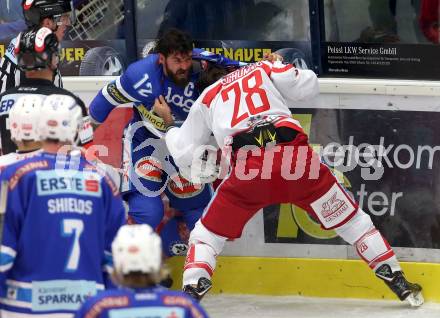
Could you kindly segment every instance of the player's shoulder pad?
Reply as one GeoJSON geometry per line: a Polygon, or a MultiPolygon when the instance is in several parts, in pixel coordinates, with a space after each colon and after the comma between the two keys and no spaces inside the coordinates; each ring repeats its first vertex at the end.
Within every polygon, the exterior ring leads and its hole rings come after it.
{"type": "Polygon", "coordinates": [[[170,291],[170,290],[163,293],[161,297],[164,304],[170,306],[179,306],[188,309],[191,313],[192,317],[197,318],[205,317],[198,304],[194,299],[180,291],[170,291]]]}
{"type": "Polygon", "coordinates": [[[280,61],[275,61],[272,66],[272,72],[275,73],[282,73],[287,72],[290,70],[294,70],[296,75],[298,75],[298,72],[294,65],[295,64],[290,64],[288,63],[286,64],[280,61]]]}
{"type": "MultiPolygon", "coordinates": [[[[92,172],[96,173],[102,178],[102,182],[104,182],[110,189],[114,197],[115,196],[119,195],[119,190],[118,186],[111,175],[105,170],[96,164],[95,162],[89,161],[83,157],[85,163],[84,166],[83,170],[92,172]]],[[[104,165],[107,166],[109,165],[104,165]]]]}
{"type": "Polygon", "coordinates": [[[32,172],[36,170],[49,168],[50,164],[48,160],[40,156],[36,156],[30,158],[24,159],[18,162],[7,167],[2,173],[3,174],[2,179],[7,177],[9,181],[9,190],[14,190],[18,184],[21,179],[32,172]]]}
{"type": "Polygon", "coordinates": [[[116,81],[109,84],[107,89],[115,101],[125,103],[132,101],[140,101],[145,102],[145,98],[149,98],[155,94],[151,91],[162,92],[161,88],[158,84],[161,80],[163,76],[163,67],[158,62],[159,58],[159,54],[150,54],[142,59],[131,64],[120,77],[116,79],[116,81]],[[139,93],[139,90],[143,91],[146,87],[148,82],[148,93],[147,95],[139,93]],[[116,94],[112,94],[111,90],[116,90],[116,94]]]}
{"type": "Polygon", "coordinates": [[[161,70],[162,66],[158,63],[159,58],[159,54],[149,54],[144,58],[137,61],[129,65],[129,66],[126,70],[123,75],[127,77],[134,82],[137,81],[146,74],[152,76],[156,73],[161,70]]]}
{"type": "Polygon", "coordinates": [[[223,87],[222,79],[220,79],[220,80],[212,84],[204,90],[201,96],[201,103],[207,107],[210,108],[211,103],[220,92],[223,87]]]}
{"type": "Polygon", "coordinates": [[[4,99],[7,99],[8,97],[8,96],[17,94],[18,92],[18,90],[19,86],[15,87],[13,87],[7,90],[0,94],[0,101],[4,99]]]}
{"type": "Polygon", "coordinates": [[[130,304],[130,295],[126,291],[120,290],[114,289],[116,290],[106,290],[99,293],[99,294],[89,298],[85,301],[82,308],[84,313],[84,317],[91,318],[95,318],[100,316],[104,311],[116,308],[128,307],[130,304]]]}
{"type": "Polygon", "coordinates": [[[165,290],[161,291],[161,297],[165,305],[179,305],[183,307],[191,307],[195,302],[195,300],[186,294],[180,291],[169,290],[165,290]]]}
{"type": "Polygon", "coordinates": [[[291,70],[295,70],[295,75],[298,75],[298,71],[293,64],[289,64],[289,63],[286,64],[281,61],[276,61],[272,62],[268,61],[260,61],[254,64],[258,65],[263,68],[267,75],[269,76],[273,74],[279,74],[283,73],[288,72],[291,70]]]}
{"type": "Polygon", "coordinates": [[[2,176],[2,171],[6,169],[11,163],[14,163],[16,158],[15,159],[14,153],[10,153],[5,155],[0,156],[0,179],[2,176]]]}

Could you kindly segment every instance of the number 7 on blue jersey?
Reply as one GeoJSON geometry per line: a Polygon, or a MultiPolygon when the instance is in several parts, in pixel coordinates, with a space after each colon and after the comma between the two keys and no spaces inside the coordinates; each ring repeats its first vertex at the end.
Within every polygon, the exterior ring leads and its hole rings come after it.
{"type": "Polygon", "coordinates": [[[73,272],[77,270],[79,262],[80,254],[80,250],[79,239],[82,233],[84,228],[84,224],[82,220],[76,219],[63,219],[62,222],[62,237],[66,237],[74,235],[74,239],[71,248],[67,262],[65,270],[67,272],[73,272]]]}

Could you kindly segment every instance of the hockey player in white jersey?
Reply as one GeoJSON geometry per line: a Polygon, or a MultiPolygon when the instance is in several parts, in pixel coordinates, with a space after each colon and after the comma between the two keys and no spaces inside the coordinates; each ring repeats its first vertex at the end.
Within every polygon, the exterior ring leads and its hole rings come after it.
{"type": "Polygon", "coordinates": [[[19,98],[9,113],[9,122],[12,141],[17,145],[17,151],[6,155],[0,156],[0,173],[8,165],[30,157],[39,152],[41,145],[37,131],[37,126],[43,100],[39,95],[26,95],[19,98]]]}
{"type": "MultiPolygon", "coordinates": [[[[185,263],[183,278],[184,291],[199,299],[210,289],[212,276],[216,265],[216,257],[223,249],[226,240],[240,237],[247,221],[263,207],[273,204],[290,202],[305,210],[321,223],[323,228],[332,229],[349,244],[354,245],[359,255],[401,300],[408,300],[412,306],[420,306],[423,302],[421,287],[406,280],[392,248],[373,224],[369,215],[358,206],[339,184],[329,168],[320,162],[319,157],[308,144],[308,138],[298,122],[292,118],[285,101],[293,102],[314,97],[318,92],[318,81],[313,71],[297,69],[291,64],[259,62],[241,68],[229,74],[219,69],[206,76],[206,84],[210,84],[193,105],[186,120],[181,127],[171,127],[165,137],[167,146],[177,165],[185,167],[193,163],[195,153],[199,155],[213,133],[219,147],[231,152],[231,169],[219,187],[190,235],[190,246],[185,263]]],[[[155,111],[168,122],[172,122],[169,110],[165,104],[155,111]]]]}

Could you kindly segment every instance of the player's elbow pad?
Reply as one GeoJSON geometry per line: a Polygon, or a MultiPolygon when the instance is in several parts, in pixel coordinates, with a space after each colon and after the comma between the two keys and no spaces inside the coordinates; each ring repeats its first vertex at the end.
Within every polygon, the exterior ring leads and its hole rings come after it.
{"type": "Polygon", "coordinates": [[[303,77],[302,88],[302,95],[300,99],[310,99],[318,95],[319,93],[319,83],[316,75],[313,71],[307,70],[302,70],[301,74],[299,75],[303,77]]]}
{"type": "Polygon", "coordinates": [[[92,120],[95,124],[99,124],[105,121],[105,120],[113,109],[115,108],[115,106],[109,103],[102,94],[102,92],[99,92],[99,93],[93,100],[90,105],[89,109],[89,113],[92,120]]]}

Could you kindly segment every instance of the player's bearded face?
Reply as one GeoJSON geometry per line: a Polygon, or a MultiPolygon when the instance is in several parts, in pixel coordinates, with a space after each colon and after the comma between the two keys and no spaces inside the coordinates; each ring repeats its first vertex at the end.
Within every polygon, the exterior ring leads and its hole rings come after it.
{"type": "Polygon", "coordinates": [[[173,53],[166,57],[164,62],[164,66],[167,77],[168,75],[174,83],[182,87],[184,87],[189,83],[192,64],[192,54],[193,53],[189,52],[185,54],[179,53],[173,53]]]}

